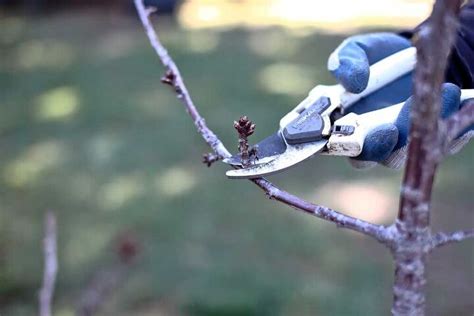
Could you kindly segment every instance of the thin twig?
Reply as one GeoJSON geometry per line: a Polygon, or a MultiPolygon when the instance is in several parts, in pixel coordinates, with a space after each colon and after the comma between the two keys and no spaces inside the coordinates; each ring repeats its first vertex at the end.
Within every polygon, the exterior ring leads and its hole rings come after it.
{"type": "Polygon", "coordinates": [[[389,227],[373,224],[341,213],[327,207],[314,204],[285,191],[280,189],[264,178],[250,180],[263,190],[269,198],[283,203],[295,209],[336,224],[337,226],[356,231],[374,238],[380,242],[390,247],[395,237],[393,230],[389,227]]]}
{"type": "Polygon", "coordinates": [[[459,111],[454,114],[444,121],[446,128],[446,144],[450,145],[449,144],[456,138],[465,130],[470,127],[474,125],[474,100],[468,100],[464,106],[459,111]]]}
{"type": "Polygon", "coordinates": [[[52,212],[47,212],[45,217],[43,246],[44,256],[44,266],[43,281],[39,296],[39,316],[51,316],[51,308],[54,292],[55,282],[58,268],[57,251],[57,229],[56,218],[52,212]]]}
{"type": "Polygon", "coordinates": [[[154,49],[166,70],[165,77],[161,80],[169,85],[173,86],[178,98],[181,100],[192,119],[198,131],[202,136],[206,142],[213,150],[217,155],[226,158],[231,156],[230,152],[225,147],[217,137],[207,126],[204,119],[201,117],[196,108],[185,85],[179,70],[167,51],[161,43],[154,29],[149,17],[155,11],[146,8],[144,4],[143,0],[135,0],[135,4],[141,21],[144,27],[151,45],[154,49]]]}
{"type": "MultiPolygon", "coordinates": [[[[156,32],[154,29],[150,20],[150,12],[144,5],[143,0],[134,0],[139,16],[144,27],[149,40],[159,58],[166,69],[166,73],[163,81],[167,84],[173,86],[178,98],[181,100],[194,122],[198,131],[213,150],[218,155],[225,158],[230,157],[230,153],[215,134],[208,128],[193,102],[176,65],[160,41],[156,32]]],[[[259,187],[272,199],[279,201],[296,209],[313,215],[317,217],[334,223],[339,226],[359,232],[372,237],[386,245],[390,245],[392,240],[391,230],[384,226],[374,224],[342,214],[329,208],[313,204],[287,192],[278,188],[267,180],[260,178],[251,180],[259,187]]]]}
{"type": "Polygon", "coordinates": [[[431,249],[433,249],[441,247],[448,244],[459,242],[463,241],[467,239],[474,238],[474,229],[469,229],[471,230],[455,231],[457,232],[448,233],[440,232],[434,235],[433,234],[432,240],[431,249]]]}

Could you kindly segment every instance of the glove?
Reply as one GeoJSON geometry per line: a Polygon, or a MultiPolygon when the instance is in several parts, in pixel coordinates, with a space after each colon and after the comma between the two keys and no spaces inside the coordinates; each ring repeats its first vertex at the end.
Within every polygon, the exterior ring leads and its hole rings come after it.
{"type": "MultiPolygon", "coordinates": [[[[394,169],[398,169],[404,166],[407,155],[409,128],[410,121],[409,117],[414,98],[410,97],[404,104],[394,124],[388,124],[382,125],[370,132],[365,139],[362,153],[357,157],[350,160],[352,165],[358,168],[369,167],[378,163],[394,169]]],[[[440,117],[444,119],[448,117],[460,109],[464,105],[466,101],[461,104],[460,100],[461,94],[461,89],[456,85],[449,83],[443,84],[441,93],[442,99],[440,117]]],[[[453,154],[457,153],[474,135],[474,126],[461,134],[450,146],[448,153],[453,154]]]]}
{"type": "MultiPolygon", "coordinates": [[[[355,168],[366,168],[371,167],[379,163],[388,167],[398,169],[404,165],[407,152],[407,140],[409,132],[409,115],[413,98],[409,98],[412,93],[412,74],[409,73],[359,101],[350,107],[349,111],[360,114],[368,112],[406,101],[395,123],[382,125],[370,132],[365,139],[363,150],[359,156],[349,160],[355,168]]],[[[410,41],[403,37],[393,33],[372,33],[372,34],[352,36],[347,39],[330,55],[328,62],[328,69],[340,84],[348,91],[354,93],[360,93],[366,88],[370,74],[370,65],[386,57],[411,46],[410,41]]],[[[460,88],[452,84],[444,84],[442,91],[442,101],[441,117],[445,118],[460,109],[460,88]]],[[[465,133],[451,145],[450,153],[457,153],[474,135],[474,131],[471,129],[465,133]]]]}

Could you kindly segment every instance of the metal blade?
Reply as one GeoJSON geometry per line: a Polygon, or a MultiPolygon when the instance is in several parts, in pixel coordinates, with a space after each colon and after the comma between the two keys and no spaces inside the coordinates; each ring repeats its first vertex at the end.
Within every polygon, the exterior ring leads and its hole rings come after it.
{"type": "Polygon", "coordinates": [[[256,178],[272,174],[288,168],[310,157],[323,149],[328,141],[324,139],[319,141],[296,145],[288,145],[286,151],[282,154],[278,156],[270,162],[251,166],[247,168],[226,171],[226,175],[230,178],[235,179],[241,179],[256,178]]]}
{"type": "MultiPolygon", "coordinates": [[[[258,165],[272,161],[280,155],[284,153],[287,148],[286,144],[279,131],[270,136],[261,141],[255,145],[257,149],[257,159],[255,160],[255,164],[258,165]]],[[[236,154],[228,158],[224,159],[223,161],[228,164],[236,166],[241,166],[241,154],[236,154]]]]}

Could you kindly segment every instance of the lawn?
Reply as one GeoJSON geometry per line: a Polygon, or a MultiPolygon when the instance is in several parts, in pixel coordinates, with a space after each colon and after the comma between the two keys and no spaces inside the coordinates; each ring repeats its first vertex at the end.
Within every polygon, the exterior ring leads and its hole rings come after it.
{"type": "MultiPolygon", "coordinates": [[[[115,252],[118,236],[127,236],[138,243],[138,255],[132,264],[126,266],[123,278],[103,300],[99,315],[387,315],[391,304],[392,263],[389,252],[373,241],[268,200],[256,187],[246,181],[228,180],[225,176],[226,165],[218,164],[208,168],[201,163],[201,155],[209,151],[173,93],[159,82],[163,71],[136,18],[88,12],[33,18],[1,16],[0,25],[0,315],[34,315],[42,270],[41,235],[43,215],[49,209],[57,214],[59,226],[59,275],[54,309],[57,316],[72,315],[83,292],[97,276],[119,264],[115,252]]],[[[295,33],[279,28],[186,31],[166,17],[157,24],[164,42],[180,67],[194,99],[209,125],[232,150],[238,145],[231,122],[246,113],[257,125],[254,142],[274,131],[280,117],[298,103],[315,83],[334,83],[326,71],[326,57],[346,35],[325,34],[312,31],[295,33]]],[[[378,167],[369,171],[354,171],[343,158],[318,157],[271,179],[280,186],[305,198],[378,223],[389,223],[396,215],[401,172],[378,167]]],[[[444,248],[434,255],[429,266],[428,315],[469,315],[474,309],[474,264],[473,241],[444,248]]],[[[443,164],[436,183],[433,224],[436,229],[468,228],[473,225],[473,144],[443,164]]]]}

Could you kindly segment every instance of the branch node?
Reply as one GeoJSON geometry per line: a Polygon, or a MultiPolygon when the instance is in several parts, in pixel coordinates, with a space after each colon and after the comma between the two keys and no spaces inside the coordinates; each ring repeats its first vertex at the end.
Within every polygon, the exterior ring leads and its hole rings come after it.
{"type": "Polygon", "coordinates": [[[156,7],[148,6],[150,7],[146,7],[145,11],[147,16],[148,17],[152,15],[153,13],[157,12],[158,9],[156,7]]]}
{"type": "Polygon", "coordinates": [[[165,74],[161,79],[161,82],[168,85],[173,86],[175,86],[176,79],[176,75],[171,70],[167,70],[165,74]]]}
{"type": "Polygon", "coordinates": [[[218,161],[222,159],[222,157],[218,155],[211,153],[205,153],[207,154],[203,154],[202,161],[203,163],[207,165],[207,167],[211,167],[211,166],[213,163],[218,161]]]}
{"type": "Polygon", "coordinates": [[[183,91],[181,87],[178,83],[177,74],[173,71],[174,70],[168,69],[165,74],[161,79],[161,82],[172,87],[177,95],[180,99],[184,97],[183,91]]]}

